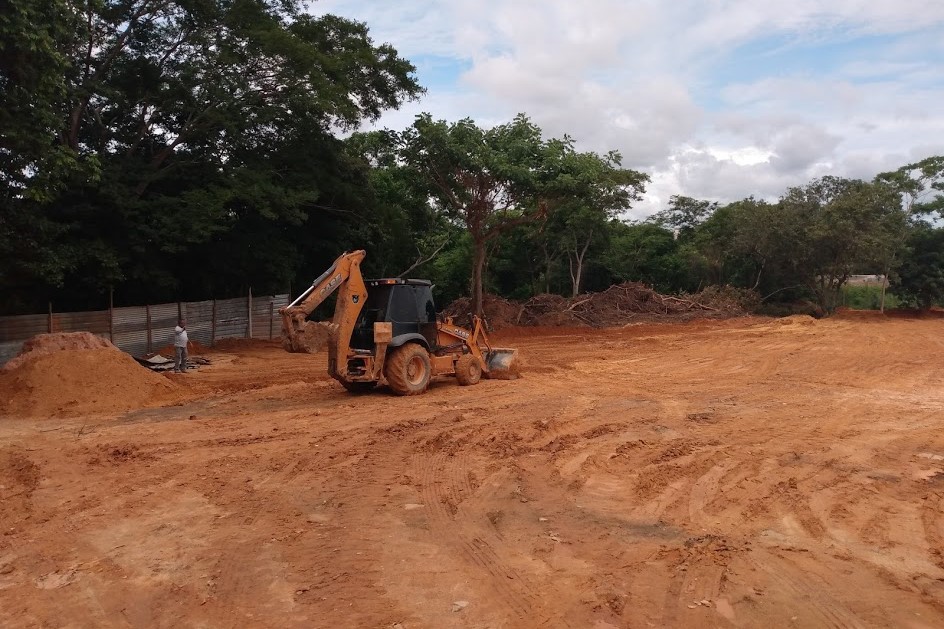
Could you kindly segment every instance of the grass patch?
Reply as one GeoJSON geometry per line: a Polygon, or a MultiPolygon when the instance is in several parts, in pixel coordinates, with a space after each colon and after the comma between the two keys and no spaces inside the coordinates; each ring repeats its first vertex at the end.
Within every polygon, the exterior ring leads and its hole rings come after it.
{"type": "MultiPolygon", "coordinates": [[[[871,285],[845,285],[842,290],[842,303],[845,307],[856,310],[878,310],[881,305],[881,294],[882,290],[881,286],[871,285]]],[[[901,300],[896,296],[890,292],[886,292],[885,299],[885,309],[891,309],[898,308],[901,304],[901,300]]]]}

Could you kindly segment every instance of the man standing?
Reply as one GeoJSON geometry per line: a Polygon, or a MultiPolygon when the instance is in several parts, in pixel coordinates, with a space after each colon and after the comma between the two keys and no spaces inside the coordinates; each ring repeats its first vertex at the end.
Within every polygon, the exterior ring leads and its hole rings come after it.
{"type": "Polygon", "coordinates": [[[178,320],[178,324],[175,328],[174,342],[175,354],[175,364],[174,371],[180,373],[186,372],[187,349],[189,340],[185,320],[182,318],[178,320]]]}

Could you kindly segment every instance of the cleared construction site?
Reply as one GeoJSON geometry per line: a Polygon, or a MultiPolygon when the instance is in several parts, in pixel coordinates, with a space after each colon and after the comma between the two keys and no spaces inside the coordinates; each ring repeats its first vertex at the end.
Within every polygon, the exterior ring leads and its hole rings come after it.
{"type": "Polygon", "coordinates": [[[399,397],[383,386],[354,396],[328,375],[326,353],[287,353],[278,341],[230,340],[197,352],[207,363],[183,375],[151,372],[101,339],[71,347],[53,339],[36,343],[0,373],[0,626],[537,627],[753,626],[934,627],[944,622],[944,439],[938,425],[944,411],[944,321],[934,312],[922,317],[847,313],[823,321],[804,316],[630,323],[617,327],[509,327],[492,332],[493,340],[518,349],[522,377],[461,386],[449,375],[434,377],[421,397],[399,397]]]}

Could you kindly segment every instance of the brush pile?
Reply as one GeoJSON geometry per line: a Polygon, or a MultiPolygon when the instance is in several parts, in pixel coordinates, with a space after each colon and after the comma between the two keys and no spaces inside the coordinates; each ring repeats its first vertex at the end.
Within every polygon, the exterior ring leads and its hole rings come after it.
{"type": "MultiPolygon", "coordinates": [[[[608,327],[623,325],[636,321],[674,321],[701,318],[729,318],[749,314],[759,303],[759,297],[753,291],[731,287],[711,287],[694,294],[664,295],[639,282],[626,282],[596,293],[586,293],[570,299],[554,294],[539,294],[522,303],[516,302],[492,295],[486,295],[484,299],[484,313],[491,329],[515,326],[572,326],[608,327]]],[[[468,324],[472,308],[470,298],[462,297],[446,307],[442,314],[453,317],[461,325],[468,324]]]]}

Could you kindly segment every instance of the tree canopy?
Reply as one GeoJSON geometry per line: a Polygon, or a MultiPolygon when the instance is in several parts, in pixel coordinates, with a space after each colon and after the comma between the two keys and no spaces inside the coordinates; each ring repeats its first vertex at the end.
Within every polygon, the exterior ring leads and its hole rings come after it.
{"type": "Polygon", "coordinates": [[[364,270],[373,275],[426,277],[435,281],[441,302],[469,294],[479,312],[486,291],[523,299],[546,291],[570,296],[624,281],[643,281],[669,293],[726,284],[758,291],[766,304],[806,305],[825,314],[838,307],[847,278],[855,274],[885,275],[899,299],[923,308],[943,301],[944,156],[929,156],[867,181],[827,176],[785,190],[779,199],[745,198],[731,203],[674,195],[652,218],[639,222],[626,217],[649,183],[647,174],[624,167],[617,151],[582,151],[571,136],[550,138],[525,114],[487,128],[468,118],[453,122],[422,114],[407,129],[363,131],[364,125],[423,93],[412,64],[388,44],[373,42],[366,24],[331,15],[311,16],[297,0],[3,0],[0,15],[0,285],[2,314],[44,311],[49,300],[66,309],[100,309],[113,288],[118,304],[232,296],[251,286],[257,293],[282,292],[308,282],[344,249],[367,248],[364,270]]]}
{"type": "Polygon", "coordinates": [[[364,24],[329,15],[316,18],[304,13],[299,2],[265,0],[106,0],[97,2],[10,0],[12,19],[0,22],[4,52],[0,84],[4,98],[0,134],[4,139],[0,196],[5,206],[0,219],[0,255],[11,262],[0,273],[0,286],[30,301],[32,294],[54,286],[71,301],[119,284],[136,293],[196,295],[206,290],[227,291],[249,280],[259,286],[286,287],[296,273],[299,259],[323,238],[332,250],[354,231],[343,218],[363,210],[362,193],[367,172],[348,156],[336,133],[354,128],[420,93],[412,65],[388,45],[374,45],[364,24]]]}
{"type": "Polygon", "coordinates": [[[592,236],[596,217],[603,219],[629,207],[642,190],[646,175],[620,168],[620,157],[616,152],[603,156],[575,151],[572,138],[544,140],[541,130],[521,113],[512,122],[487,129],[480,128],[469,118],[452,124],[423,114],[402,135],[401,159],[427,184],[429,193],[438,211],[464,226],[472,242],[471,289],[474,313],[482,315],[483,277],[489,244],[514,227],[548,219],[549,212],[561,215],[560,224],[571,231],[574,239],[572,266],[575,287],[579,289],[580,267],[592,236]]]}

